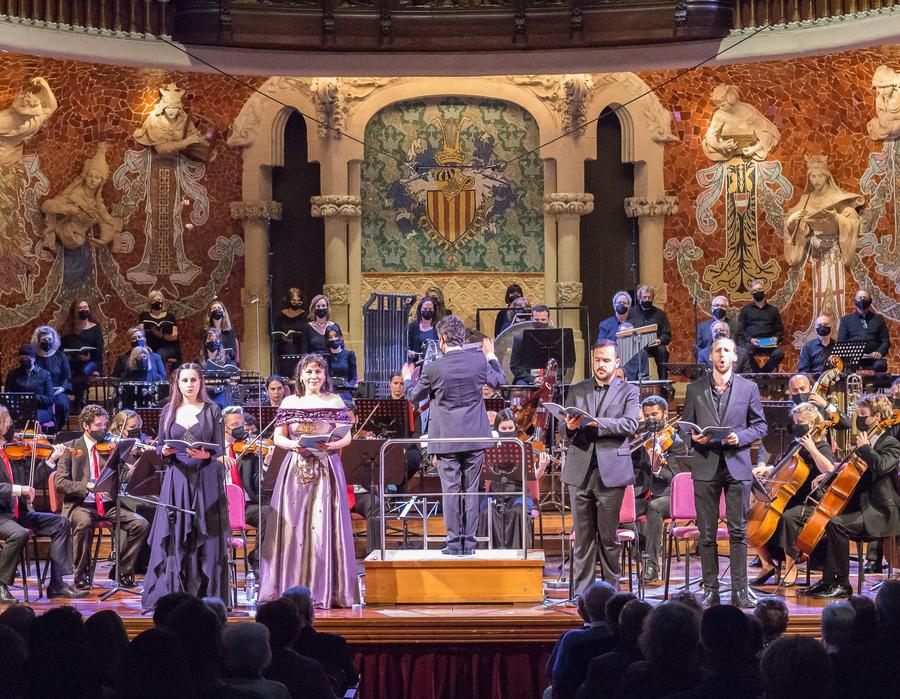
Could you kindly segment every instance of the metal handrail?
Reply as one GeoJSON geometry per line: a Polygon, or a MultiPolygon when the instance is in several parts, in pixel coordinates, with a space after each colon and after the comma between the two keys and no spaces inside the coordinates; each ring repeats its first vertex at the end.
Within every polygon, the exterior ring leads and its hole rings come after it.
{"type": "MultiPolygon", "coordinates": [[[[522,513],[522,560],[527,559],[527,541],[525,535],[527,524],[527,476],[526,443],[515,437],[491,437],[433,438],[424,437],[420,438],[406,438],[388,439],[381,445],[379,457],[379,501],[380,551],[381,559],[384,560],[386,551],[386,524],[385,499],[389,497],[408,497],[408,494],[385,494],[385,475],[384,470],[385,454],[388,447],[395,444],[413,445],[426,444],[484,444],[486,448],[503,443],[518,444],[521,453],[522,513]]],[[[463,492],[454,493],[439,491],[437,492],[421,492],[415,495],[420,496],[424,495],[468,497],[478,497],[478,493],[474,494],[463,492]]]]}

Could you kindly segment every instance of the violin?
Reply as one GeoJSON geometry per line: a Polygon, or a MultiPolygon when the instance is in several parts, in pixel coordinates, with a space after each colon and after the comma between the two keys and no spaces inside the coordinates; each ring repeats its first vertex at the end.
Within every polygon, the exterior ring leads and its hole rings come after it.
{"type": "Polygon", "coordinates": [[[264,456],[271,450],[275,448],[273,439],[266,439],[264,440],[240,440],[233,443],[232,446],[236,454],[241,455],[246,453],[251,454],[258,454],[261,450],[264,456]]]}
{"type": "Polygon", "coordinates": [[[645,430],[637,434],[636,438],[629,442],[628,447],[631,453],[642,447],[652,448],[657,442],[661,451],[664,452],[671,448],[677,433],[677,423],[679,418],[676,416],[667,421],[663,426],[656,430],[645,430]]]}
{"type": "MultiPolygon", "coordinates": [[[[96,443],[96,451],[101,454],[108,455],[114,451],[120,442],[124,441],[132,438],[118,436],[113,434],[107,434],[103,441],[96,443]]],[[[132,451],[150,451],[156,449],[155,445],[141,441],[136,439],[132,447],[132,451]]]]}
{"type": "MultiPolygon", "coordinates": [[[[54,446],[46,435],[22,432],[15,433],[12,441],[8,442],[2,447],[10,460],[21,460],[34,458],[41,459],[47,459],[52,455],[54,446]]],[[[70,451],[74,457],[81,456],[82,451],[66,445],[66,450],[70,451]]]]}

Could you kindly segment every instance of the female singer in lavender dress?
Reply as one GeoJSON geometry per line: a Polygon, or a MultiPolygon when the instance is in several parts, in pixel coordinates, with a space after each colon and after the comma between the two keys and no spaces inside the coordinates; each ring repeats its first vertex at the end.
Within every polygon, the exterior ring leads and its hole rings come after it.
{"type": "Polygon", "coordinates": [[[300,359],[295,372],[296,394],[286,397],[279,408],[274,439],[276,445],[289,450],[277,478],[262,546],[260,600],[277,599],[285,589],[300,584],[307,586],[316,607],[350,606],[358,600],[357,573],[346,483],[338,451],[352,441],[349,433],[341,439],[323,444],[323,449],[310,450],[300,447],[299,437],[304,434],[327,434],[338,424],[348,424],[350,420],[346,407],[338,394],[332,392],[325,358],[309,353],[300,359]]]}
{"type": "MultiPolygon", "coordinates": [[[[151,555],[144,583],[142,604],[144,609],[153,609],[160,597],[171,592],[184,591],[194,595],[218,597],[228,606],[228,579],[226,537],[230,532],[223,471],[213,452],[189,448],[186,454],[177,454],[175,449],[161,447],[160,451],[167,464],[159,498],[160,502],[191,510],[194,515],[174,510],[171,514],[163,507],[157,507],[149,539],[151,555]]],[[[223,444],[224,427],[220,408],[207,396],[199,364],[185,363],[173,373],[170,401],[160,415],[159,444],[168,439],[223,444]]]]}

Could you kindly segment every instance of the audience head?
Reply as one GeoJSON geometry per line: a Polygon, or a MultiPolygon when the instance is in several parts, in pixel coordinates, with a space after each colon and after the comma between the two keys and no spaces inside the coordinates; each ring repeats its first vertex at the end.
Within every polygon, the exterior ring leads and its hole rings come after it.
{"type": "Polygon", "coordinates": [[[11,627],[0,624],[0,679],[0,699],[10,699],[21,696],[23,680],[23,673],[26,660],[26,643],[23,637],[11,627]]]}
{"type": "MultiPolygon", "coordinates": [[[[24,640],[28,641],[31,626],[36,617],[34,611],[30,606],[23,604],[15,604],[6,608],[0,615],[0,625],[7,626],[17,632],[24,640]]],[[[0,427],[2,427],[2,422],[0,422],[0,427]]],[[[6,406],[2,406],[4,410],[6,406]]]]}
{"type": "MultiPolygon", "coordinates": [[[[24,698],[29,699],[95,699],[101,695],[101,680],[98,668],[94,665],[92,655],[81,638],[83,642],[59,641],[51,641],[41,645],[37,651],[33,647],[29,653],[24,672],[24,698]]],[[[53,612],[48,612],[36,620],[35,627],[40,619],[53,612]]],[[[60,607],[51,611],[56,611],[69,607],[60,607]]]]}
{"type": "Polygon", "coordinates": [[[700,639],[706,660],[711,669],[722,670],[739,662],[746,657],[748,648],[749,626],[748,617],[737,607],[730,605],[715,605],[705,610],[702,615],[700,625],[700,639]]]}
{"type": "Polygon", "coordinates": [[[84,629],[88,648],[93,656],[95,666],[100,673],[103,686],[113,687],[120,660],[128,643],[128,636],[122,619],[113,610],[102,610],[91,615],[84,623],[84,629]]]}
{"type": "MultiPolygon", "coordinates": [[[[203,677],[209,680],[217,676],[222,652],[222,631],[216,614],[199,599],[193,598],[175,608],[167,617],[163,626],[170,630],[179,640],[184,651],[190,672],[195,677],[203,677]]],[[[195,692],[202,688],[195,686],[195,692]]]]}
{"type": "Polygon", "coordinates": [[[125,699],[190,699],[193,695],[189,671],[183,650],[175,635],[163,628],[151,628],[139,634],[128,646],[122,656],[116,686],[116,696],[125,699]]]}
{"type": "Polygon", "coordinates": [[[824,647],[815,639],[804,636],[783,636],[768,646],[761,659],[760,667],[766,699],[822,699],[832,696],[832,672],[831,663],[824,647]]]}
{"type": "Polygon", "coordinates": [[[703,607],[694,594],[687,590],[678,590],[670,595],[670,602],[683,605],[692,610],[697,615],[698,621],[704,610],[703,607]]]}
{"type": "Polygon", "coordinates": [[[821,624],[821,630],[822,640],[827,650],[832,653],[837,652],[851,644],[853,639],[856,610],[849,601],[840,601],[826,605],[822,611],[821,624]]]}
{"type": "Polygon", "coordinates": [[[877,632],[877,614],[875,602],[872,598],[865,595],[852,595],[847,601],[852,605],[856,613],[854,620],[854,642],[863,642],[871,640],[877,632]]]}
{"type": "Polygon", "coordinates": [[[258,608],[256,618],[257,622],[268,628],[270,645],[273,649],[289,647],[293,644],[301,629],[301,616],[298,608],[292,600],[282,597],[282,598],[265,603],[258,608]]]}
{"type": "Polygon", "coordinates": [[[640,648],[645,658],[652,666],[683,669],[697,666],[697,649],[699,638],[699,622],[697,613],[682,603],[662,603],[651,612],[644,625],[639,641],[640,648]]]}
{"type": "Polygon", "coordinates": [[[758,663],[758,659],[767,644],[764,635],[763,623],[756,617],[752,615],[746,615],[749,623],[748,630],[747,654],[753,661],[758,663]]]}
{"type": "Polygon", "coordinates": [[[195,598],[187,592],[176,591],[167,594],[160,597],[154,609],[153,616],[154,625],[159,627],[163,625],[169,615],[172,611],[186,602],[195,598]]]}
{"type": "Polygon", "coordinates": [[[224,636],[223,668],[225,676],[232,678],[261,679],[263,671],[271,663],[272,655],[270,648],[270,635],[267,627],[261,623],[246,622],[231,625],[225,629],[224,636]]]}
{"type": "Polygon", "coordinates": [[[774,596],[760,597],[752,614],[762,623],[764,642],[767,645],[785,632],[789,619],[789,612],[787,606],[782,598],[774,596]]]}
{"type": "Polygon", "coordinates": [[[628,603],[636,598],[635,594],[624,592],[617,592],[610,598],[606,604],[604,612],[606,623],[613,635],[620,635],[619,624],[619,619],[621,611],[628,603]]]}
{"type": "Polygon", "coordinates": [[[282,593],[282,597],[292,602],[299,613],[301,624],[301,628],[307,626],[313,626],[314,622],[314,605],[312,599],[311,592],[308,587],[302,585],[298,585],[287,589],[282,593]]]}
{"type": "Polygon", "coordinates": [[[878,623],[882,627],[896,631],[900,628],[900,581],[896,580],[886,580],[879,589],[876,596],[875,601],[878,623]]]}
{"type": "Polygon", "coordinates": [[[595,581],[588,589],[579,594],[577,602],[579,612],[585,622],[592,623],[604,621],[606,618],[606,608],[607,604],[616,593],[615,587],[604,581],[595,581]]]}
{"type": "Polygon", "coordinates": [[[36,617],[31,625],[29,635],[29,655],[44,653],[47,646],[56,643],[70,643],[84,646],[86,641],[83,615],[73,607],[64,605],[52,609],[36,617]]]}
{"type": "Polygon", "coordinates": [[[224,628],[227,623],[227,609],[225,603],[218,597],[212,597],[208,596],[202,598],[200,601],[215,613],[221,627],[224,628]]]}
{"type": "Polygon", "coordinates": [[[637,644],[639,638],[642,632],[645,621],[653,609],[652,605],[640,599],[632,599],[626,603],[619,614],[618,623],[618,630],[621,641],[637,644]]]}

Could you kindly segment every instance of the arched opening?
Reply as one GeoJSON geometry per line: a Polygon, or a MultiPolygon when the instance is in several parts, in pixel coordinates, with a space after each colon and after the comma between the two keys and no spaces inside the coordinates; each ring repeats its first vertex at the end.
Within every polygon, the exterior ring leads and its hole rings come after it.
{"type": "Polygon", "coordinates": [[[593,213],[580,217],[580,270],[583,287],[582,303],[589,308],[592,327],[584,330],[586,339],[591,343],[596,339],[598,322],[611,315],[611,297],[617,291],[623,289],[633,291],[632,264],[638,261],[638,249],[632,245],[631,222],[625,217],[624,200],[634,194],[634,164],[622,161],[622,125],[618,117],[606,108],[597,123],[597,156],[595,160],[586,160],[584,166],[585,191],[594,195],[593,213]]]}

